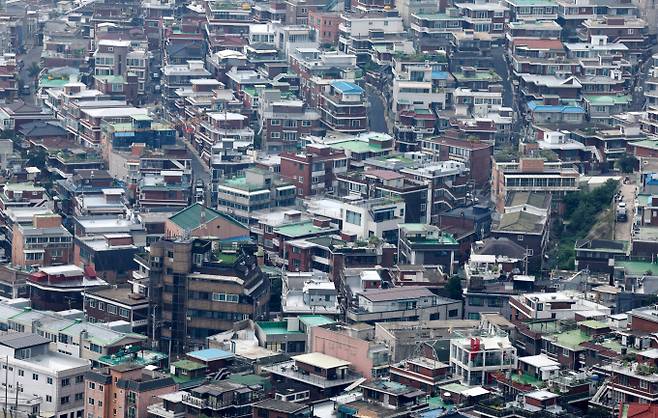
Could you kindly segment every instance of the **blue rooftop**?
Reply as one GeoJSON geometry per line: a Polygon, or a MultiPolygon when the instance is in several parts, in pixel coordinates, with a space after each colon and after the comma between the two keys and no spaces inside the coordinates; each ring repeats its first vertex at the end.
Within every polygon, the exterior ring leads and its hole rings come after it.
{"type": "Polygon", "coordinates": [[[332,81],[331,84],[332,87],[337,90],[344,94],[360,94],[364,92],[362,88],[355,84],[350,82],[344,81],[332,81]]]}
{"type": "Polygon", "coordinates": [[[449,73],[445,71],[432,71],[431,76],[432,79],[448,79],[449,77],[449,73]]]}
{"type": "Polygon", "coordinates": [[[219,349],[211,348],[212,349],[207,349],[195,351],[188,353],[187,352],[187,356],[195,358],[205,362],[210,362],[219,360],[232,358],[234,357],[234,353],[219,349]]]}
{"type": "Polygon", "coordinates": [[[528,103],[528,107],[531,111],[536,112],[564,113],[583,114],[586,112],[582,107],[574,105],[545,105],[539,102],[535,101],[531,101],[528,103]]]}

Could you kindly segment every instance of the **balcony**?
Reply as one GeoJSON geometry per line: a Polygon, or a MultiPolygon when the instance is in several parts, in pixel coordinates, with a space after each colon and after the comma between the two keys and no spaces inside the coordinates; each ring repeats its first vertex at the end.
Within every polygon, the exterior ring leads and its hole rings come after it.
{"type": "Polygon", "coordinates": [[[361,377],[360,375],[348,371],[345,377],[341,379],[328,379],[322,376],[310,374],[308,372],[302,371],[296,367],[294,361],[288,361],[290,362],[281,363],[266,367],[262,369],[276,375],[280,376],[324,389],[339,386],[347,386],[353,383],[361,377]]]}

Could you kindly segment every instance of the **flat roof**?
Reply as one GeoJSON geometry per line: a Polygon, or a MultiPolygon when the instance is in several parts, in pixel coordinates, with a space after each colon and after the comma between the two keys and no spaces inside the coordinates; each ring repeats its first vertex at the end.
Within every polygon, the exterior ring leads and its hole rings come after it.
{"type": "Polygon", "coordinates": [[[225,359],[233,358],[235,355],[231,352],[219,349],[213,348],[208,349],[200,350],[187,353],[186,355],[204,361],[215,361],[225,359]]]}
{"type": "Polygon", "coordinates": [[[301,362],[307,364],[325,369],[329,369],[341,367],[346,367],[351,365],[351,363],[322,353],[315,352],[294,356],[292,358],[293,360],[301,362]]]}

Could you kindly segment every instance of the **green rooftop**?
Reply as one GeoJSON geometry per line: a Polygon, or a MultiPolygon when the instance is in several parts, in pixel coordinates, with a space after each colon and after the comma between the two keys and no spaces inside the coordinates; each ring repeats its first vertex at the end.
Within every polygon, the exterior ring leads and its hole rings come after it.
{"type": "Polygon", "coordinates": [[[572,330],[560,333],[554,334],[550,337],[554,337],[557,339],[553,341],[556,345],[574,350],[578,348],[582,343],[590,341],[591,337],[579,329],[574,329],[576,330],[572,330]]]}
{"type": "Polygon", "coordinates": [[[274,228],[274,232],[281,235],[292,238],[301,238],[307,236],[314,235],[318,233],[326,231],[326,229],[314,225],[313,221],[306,221],[297,223],[289,224],[274,228]]]}
{"type": "Polygon", "coordinates": [[[622,105],[629,104],[632,100],[631,95],[585,95],[584,98],[586,101],[593,105],[601,106],[605,106],[622,105]]]}
{"type": "Polygon", "coordinates": [[[312,327],[335,323],[336,321],[326,316],[320,315],[302,315],[298,317],[300,322],[304,323],[308,327],[312,327]]]}
{"type": "Polygon", "coordinates": [[[185,359],[182,359],[177,361],[171,364],[176,368],[188,371],[193,371],[203,369],[207,367],[204,364],[185,359]]]}
{"type": "Polygon", "coordinates": [[[472,73],[466,74],[462,72],[454,72],[453,75],[458,82],[467,81],[483,81],[498,82],[502,80],[500,76],[496,72],[492,71],[476,71],[472,73]]]}
{"type": "Polygon", "coordinates": [[[255,323],[263,330],[266,335],[273,335],[296,334],[303,334],[303,332],[296,330],[288,330],[288,325],[287,321],[259,321],[255,323]]]}
{"type": "Polygon", "coordinates": [[[585,321],[579,322],[578,324],[586,327],[589,328],[597,330],[604,329],[609,327],[608,325],[600,321],[594,320],[587,320],[585,321]]]}
{"type": "Polygon", "coordinates": [[[543,382],[539,379],[538,379],[534,376],[527,374],[520,374],[512,373],[511,378],[512,381],[518,383],[525,385],[538,386],[542,385],[543,382]]]}
{"type": "Polygon", "coordinates": [[[125,353],[122,355],[118,353],[110,355],[101,356],[97,361],[102,364],[108,366],[114,366],[129,362],[144,366],[157,364],[168,357],[163,353],[147,350],[141,351],[140,346],[134,346],[134,349],[130,351],[135,355],[129,355],[132,353],[125,353]]]}
{"type": "Polygon", "coordinates": [[[469,389],[469,387],[467,386],[456,383],[451,383],[446,385],[440,386],[440,390],[443,391],[447,391],[458,394],[463,392],[469,389]]]}
{"type": "Polygon", "coordinates": [[[66,79],[62,78],[54,78],[50,79],[46,76],[45,76],[41,78],[40,78],[38,83],[39,87],[46,88],[63,88],[69,81],[68,76],[66,79]]]}
{"type": "Polygon", "coordinates": [[[356,153],[377,152],[381,152],[382,148],[376,144],[370,144],[369,142],[356,140],[349,140],[340,142],[337,143],[329,144],[330,148],[339,149],[356,153]]]}
{"type": "Polygon", "coordinates": [[[628,142],[630,146],[637,146],[642,148],[646,148],[654,150],[658,150],[658,140],[651,139],[647,139],[645,140],[628,142]]]}
{"type": "Polygon", "coordinates": [[[220,249],[216,254],[218,259],[222,264],[226,264],[233,265],[236,261],[238,259],[238,255],[236,251],[229,251],[220,249]]]}
{"type": "Polygon", "coordinates": [[[107,83],[112,84],[123,84],[124,80],[123,76],[117,75],[96,75],[95,78],[99,80],[104,81],[107,83]]]}
{"type": "Polygon", "coordinates": [[[169,220],[184,230],[193,230],[204,224],[221,217],[235,225],[240,226],[246,229],[246,227],[228,215],[222,213],[210,208],[204,206],[199,203],[195,203],[171,216],[169,220]]]}
{"type": "Polygon", "coordinates": [[[647,261],[615,261],[615,268],[619,268],[623,269],[624,273],[631,276],[658,275],[658,264],[647,261]]]}

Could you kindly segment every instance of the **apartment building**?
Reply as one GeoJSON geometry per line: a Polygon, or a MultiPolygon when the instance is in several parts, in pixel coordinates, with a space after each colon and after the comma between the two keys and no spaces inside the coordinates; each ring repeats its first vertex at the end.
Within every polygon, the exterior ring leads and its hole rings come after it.
{"type": "Polygon", "coordinates": [[[253,146],[255,134],[253,129],[249,125],[249,121],[248,117],[239,113],[229,112],[207,112],[199,119],[197,119],[192,138],[192,143],[197,151],[205,161],[209,161],[212,151],[213,146],[218,145],[223,148],[232,148],[243,150],[253,146]]]}
{"type": "Polygon", "coordinates": [[[482,187],[488,184],[490,180],[491,162],[491,157],[493,153],[493,145],[487,142],[479,141],[468,141],[445,134],[445,135],[428,139],[421,141],[421,147],[423,152],[432,156],[433,161],[453,161],[464,163],[465,167],[468,171],[468,176],[474,183],[478,187],[482,187]]]}
{"type": "Polygon", "coordinates": [[[464,385],[485,385],[490,382],[492,373],[507,370],[511,371],[517,369],[517,360],[516,349],[507,336],[485,336],[483,337],[459,338],[450,340],[450,363],[455,375],[464,385]]]}
{"type": "Polygon", "coordinates": [[[162,74],[161,83],[163,100],[166,106],[167,112],[175,113],[175,100],[177,99],[176,90],[186,87],[191,87],[191,80],[195,79],[208,78],[212,73],[205,69],[203,61],[189,61],[182,64],[169,64],[161,68],[162,74]]]}
{"type": "Polygon", "coordinates": [[[95,289],[87,292],[84,303],[86,316],[89,322],[94,323],[107,323],[115,321],[129,321],[131,332],[147,335],[148,315],[149,303],[147,298],[141,293],[135,292],[136,288],[132,284],[128,284],[111,288],[101,289],[95,289]]]}
{"type": "Polygon", "coordinates": [[[297,192],[297,187],[289,181],[280,178],[277,174],[260,169],[247,169],[243,176],[228,178],[218,182],[217,186],[218,204],[218,210],[233,217],[243,224],[248,225],[255,223],[253,216],[256,211],[273,208],[290,206],[294,204],[297,192]]]}
{"type": "Polygon", "coordinates": [[[136,257],[136,261],[143,266],[149,277],[149,293],[151,320],[150,327],[156,326],[155,334],[165,350],[171,345],[172,353],[182,353],[198,347],[206,347],[206,337],[232,329],[234,322],[261,317],[268,310],[269,292],[269,283],[257,265],[254,254],[257,248],[246,245],[236,248],[214,250],[211,241],[201,240],[176,240],[164,239],[150,245],[148,255],[136,257]],[[168,327],[158,327],[162,320],[168,327]]]}
{"type": "Polygon", "coordinates": [[[108,108],[101,105],[101,107],[80,110],[80,115],[79,124],[75,133],[78,142],[88,147],[95,148],[100,148],[101,142],[102,126],[103,122],[108,123],[131,123],[133,117],[137,115],[142,116],[146,116],[149,110],[130,106],[112,107],[108,108]]]}
{"type": "Polygon", "coordinates": [[[321,115],[317,110],[309,108],[302,100],[283,99],[280,90],[267,90],[261,92],[259,100],[260,107],[259,116],[261,127],[260,134],[263,146],[267,153],[273,154],[288,151],[295,151],[298,147],[301,136],[309,135],[322,135],[324,130],[320,121],[321,115]]]}
{"type": "Polygon", "coordinates": [[[62,225],[61,216],[53,213],[34,213],[31,223],[15,223],[12,230],[11,251],[12,265],[25,268],[68,264],[72,259],[73,252],[72,235],[62,225]]]}
{"type": "Polygon", "coordinates": [[[184,172],[172,170],[162,170],[160,173],[144,175],[137,184],[136,199],[139,206],[145,208],[155,208],[160,207],[177,209],[181,209],[189,205],[191,196],[191,177],[184,172]]]}
{"type": "Polygon", "coordinates": [[[577,311],[598,311],[608,316],[612,311],[608,307],[586,299],[584,294],[578,292],[566,291],[552,293],[528,293],[520,295],[511,296],[509,300],[510,306],[512,310],[512,319],[523,321],[527,321],[539,319],[564,319],[562,320],[574,319],[577,311]]]}
{"type": "Polygon", "coordinates": [[[84,417],[92,416],[106,418],[117,416],[134,417],[142,417],[147,415],[148,406],[156,402],[158,396],[167,394],[175,391],[177,387],[176,382],[169,375],[156,371],[146,370],[143,365],[139,365],[132,363],[126,363],[120,365],[92,370],[85,373],[84,378],[85,385],[84,392],[84,417]]]}
{"type": "Polygon", "coordinates": [[[336,185],[336,175],[346,172],[348,160],[343,150],[335,150],[327,146],[319,144],[314,144],[306,147],[305,153],[295,153],[289,152],[280,154],[281,162],[281,175],[283,178],[293,182],[297,188],[297,194],[304,197],[316,194],[321,194],[328,191],[332,191],[336,185]]]}
{"type": "Polygon", "coordinates": [[[5,367],[8,371],[0,376],[0,381],[6,388],[9,397],[18,399],[19,395],[23,398],[28,397],[41,400],[37,405],[37,411],[31,410],[31,414],[49,415],[61,418],[82,417],[85,406],[85,382],[84,377],[91,367],[89,360],[81,359],[57,352],[49,350],[50,339],[30,333],[16,332],[0,336],[0,353],[6,361],[5,367]]]}
{"type": "Polygon", "coordinates": [[[563,194],[580,189],[578,183],[580,176],[579,172],[567,164],[545,162],[543,159],[522,159],[518,162],[494,162],[492,172],[492,199],[498,211],[502,212],[510,192],[522,191],[551,192],[554,202],[559,201],[563,194]]]}
{"type": "Polygon", "coordinates": [[[357,63],[365,63],[373,54],[375,47],[387,47],[404,38],[405,31],[402,18],[396,9],[371,9],[366,11],[356,10],[349,12],[344,12],[341,16],[341,22],[338,27],[339,31],[338,48],[341,52],[357,55],[357,63]]]}
{"type": "Polygon", "coordinates": [[[320,112],[322,123],[329,129],[346,133],[356,133],[368,131],[367,115],[365,99],[365,91],[357,85],[349,81],[335,80],[324,86],[318,100],[318,109],[320,112]]]}
{"type": "Polygon", "coordinates": [[[61,311],[73,309],[81,309],[83,305],[84,292],[104,286],[108,283],[97,277],[95,272],[89,268],[83,269],[74,265],[59,265],[48,267],[41,267],[36,271],[30,274],[27,279],[27,285],[30,290],[30,298],[35,309],[40,309],[56,311],[61,311]]]}
{"type": "Polygon", "coordinates": [[[121,77],[122,81],[127,82],[133,77],[136,81],[135,85],[131,87],[132,91],[124,88],[123,93],[130,101],[134,101],[138,96],[145,93],[145,86],[149,79],[149,70],[148,65],[149,59],[149,55],[146,50],[133,48],[130,40],[123,40],[101,39],[96,43],[96,49],[93,54],[94,64],[94,74],[98,80],[108,76],[121,77]]]}
{"type": "Polygon", "coordinates": [[[354,322],[366,322],[370,323],[390,321],[421,321],[455,319],[462,318],[462,302],[437,296],[426,287],[418,286],[411,287],[400,287],[385,289],[365,289],[356,294],[356,301],[349,306],[347,312],[347,320],[354,322]]]}
{"type": "Polygon", "coordinates": [[[446,233],[435,226],[421,223],[413,224],[399,224],[398,253],[398,264],[427,265],[440,265],[446,274],[451,275],[456,271],[456,254],[459,250],[459,244],[453,235],[446,233]]]}

